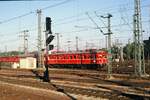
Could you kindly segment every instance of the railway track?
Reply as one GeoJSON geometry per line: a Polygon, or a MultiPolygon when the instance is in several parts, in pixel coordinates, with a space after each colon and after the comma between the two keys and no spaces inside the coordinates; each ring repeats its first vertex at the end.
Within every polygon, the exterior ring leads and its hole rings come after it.
{"type": "MultiPolygon", "coordinates": [[[[61,92],[67,95],[70,95],[71,99],[72,98],[74,97],[71,97],[71,94],[82,95],[89,97],[98,98],[108,98],[109,95],[109,98],[116,100],[117,97],[118,99],[118,96],[114,94],[112,95],[112,93],[108,93],[108,90],[102,89],[87,88],[85,85],[85,87],[81,86],[75,86],[60,84],[62,85],[56,84],[54,83],[56,82],[48,83],[43,83],[45,82],[29,79],[25,79],[27,80],[22,79],[18,79],[13,77],[14,78],[10,77],[12,78],[8,77],[0,76],[0,81],[8,83],[20,85],[32,87],[45,89],[50,90],[54,90],[60,92],[61,92]],[[114,98],[113,96],[114,95],[114,98]]],[[[125,98],[127,97],[123,97],[121,98],[125,98]]]]}
{"type": "Polygon", "coordinates": [[[150,98],[149,87],[150,83],[147,83],[147,88],[144,90],[140,89],[140,84],[138,85],[139,89],[131,88],[134,84],[135,83],[131,84],[133,82],[129,82],[123,85],[120,85],[115,82],[108,80],[98,80],[98,77],[94,78],[94,79],[92,78],[93,76],[86,78],[85,77],[84,75],[76,74],[75,75],[79,77],[83,77],[84,78],[73,80],[75,79],[69,79],[53,77],[51,76],[51,83],[47,83],[43,82],[33,74],[32,74],[29,72],[23,75],[22,77],[22,74],[16,74],[12,72],[11,74],[9,73],[10,74],[5,73],[5,74],[0,73],[0,81],[6,82],[9,83],[16,84],[33,87],[45,89],[58,91],[63,93],[69,96],[71,96],[71,94],[82,95],[89,96],[87,97],[99,98],[99,97],[111,99],[115,100],[117,99],[126,100],[139,98],[143,99],[143,98],[147,99],[150,98]],[[84,79],[85,78],[85,81],[83,81],[84,79]]]}

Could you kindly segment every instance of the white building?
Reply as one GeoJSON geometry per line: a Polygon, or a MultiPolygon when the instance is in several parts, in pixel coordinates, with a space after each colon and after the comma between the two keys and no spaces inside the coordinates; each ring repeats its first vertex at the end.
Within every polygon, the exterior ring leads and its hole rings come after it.
{"type": "Polygon", "coordinates": [[[24,58],[20,58],[20,62],[19,63],[15,63],[12,65],[12,69],[13,68],[16,69],[14,68],[27,69],[36,69],[37,68],[36,65],[36,58],[31,57],[28,57],[24,58]]]}

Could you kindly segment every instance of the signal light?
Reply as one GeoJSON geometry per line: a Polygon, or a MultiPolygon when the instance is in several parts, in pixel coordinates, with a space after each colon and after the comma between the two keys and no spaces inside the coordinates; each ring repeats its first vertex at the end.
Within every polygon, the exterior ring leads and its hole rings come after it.
{"type": "Polygon", "coordinates": [[[52,36],[51,34],[46,40],[46,45],[50,44],[51,42],[54,38],[53,34],[52,36]]]}
{"type": "Polygon", "coordinates": [[[54,47],[54,45],[49,45],[49,48],[47,49],[52,50],[54,47]]]}
{"type": "Polygon", "coordinates": [[[46,46],[48,50],[52,50],[54,47],[54,45],[50,44],[54,38],[54,35],[52,35],[51,28],[51,18],[50,17],[46,17],[46,46]]]}
{"type": "Polygon", "coordinates": [[[46,32],[47,30],[48,34],[52,34],[51,29],[51,18],[50,17],[46,17],[46,32]]]}

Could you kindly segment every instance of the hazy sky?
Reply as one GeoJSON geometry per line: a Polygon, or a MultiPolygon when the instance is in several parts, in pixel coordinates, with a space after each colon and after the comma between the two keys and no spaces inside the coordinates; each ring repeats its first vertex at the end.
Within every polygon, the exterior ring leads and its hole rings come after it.
{"type": "MultiPolygon", "coordinates": [[[[0,48],[1,51],[5,51],[6,46],[8,51],[13,50],[17,50],[21,45],[23,48],[23,43],[22,38],[18,36],[21,35],[21,31],[25,30],[29,30],[29,50],[37,50],[37,18],[36,9],[42,9],[42,34],[44,38],[45,18],[47,16],[51,17],[52,21],[52,30],[53,34],[60,33],[60,46],[62,50],[67,50],[69,45],[72,51],[75,49],[75,37],[78,36],[79,38],[79,49],[90,48],[101,48],[105,46],[105,36],[97,29],[95,24],[90,20],[86,14],[86,11],[97,24],[100,27],[104,27],[107,25],[107,20],[96,16],[96,14],[101,17],[101,15],[106,16],[108,12],[114,16],[111,19],[112,32],[114,33],[112,36],[112,45],[118,38],[121,43],[125,44],[129,39],[133,40],[132,23],[133,16],[134,12],[133,7],[134,9],[134,0],[47,0],[43,1],[37,0],[31,1],[0,1],[0,43],[1,43],[0,48]],[[69,43],[66,41],[72,41],[69,43]]],[[[144,39],[148,39],[150,35],[150,0],[141,0],[142,13],[143,29],[145,31],[144,35],[144,39]]],[[[56,46],[56,37],[52,43],[56,46]]],[[[107,32],[105,28],[102,31],[107,32]]]]}

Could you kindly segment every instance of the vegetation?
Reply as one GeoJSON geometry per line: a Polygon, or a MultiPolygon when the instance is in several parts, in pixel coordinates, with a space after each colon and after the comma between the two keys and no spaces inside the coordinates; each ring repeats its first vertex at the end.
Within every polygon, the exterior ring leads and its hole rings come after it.
{"type": "Polygon", "coordinates": [[[12,51],[8,52],[4,52],[0,53],[0,56],[13,56],[23,54],[23,52],[15,51],[12,51]]]}
{"type": "Polygon", "coordinates": [[[130,60],[128,59],[133,59],[134,57],[134,43],[130,43],[132,44],[127,44],[123,49],[124,54],[124,58],[130,60]]]}
{"type": "MultiPolygon", "coordinates": [[[[134,41],[133,43],[127,44],[125,44],[127,45],[123,47],[123,53],[124,59],[130,60],[134,59],[134,41]]],[[[150,39],[148,40],[144,40],[144,56],[146,59],[150,59],[150,39]]],[[[115,45],[113,45],[111,49],[112,51],[112,55],[113,59],[120,58],[120,48],[115,45]]]]}
{"type": "MultiPolygon", "coordinates": [[[[124,50],[124,58],[127,59],[133,59],[134,57],[134,43],[130,43],[132,44],[128,44],[124,47],[123,52],[124,50]]],[[[150,41],[146,41],[148,42],[144,42],[144,55],[146,59],[149,59],[150,55],[150,41]]]]}

